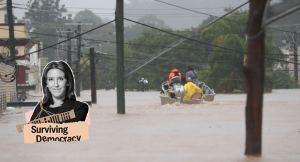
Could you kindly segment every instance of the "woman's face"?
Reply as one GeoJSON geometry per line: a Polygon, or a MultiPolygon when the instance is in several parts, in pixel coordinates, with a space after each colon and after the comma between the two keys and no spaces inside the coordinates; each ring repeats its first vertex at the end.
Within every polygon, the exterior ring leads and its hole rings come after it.
{"type": "Polygon", "coordinates": [[[66,80],[64,72],[58,69],[50,69],[47,74],[47,81],[46,81],[48,89],[49,89],[53,97],[54,97],[58,99],[63,99],[64,96],[66,91],[67,83],[67,78],[66,80]]]}

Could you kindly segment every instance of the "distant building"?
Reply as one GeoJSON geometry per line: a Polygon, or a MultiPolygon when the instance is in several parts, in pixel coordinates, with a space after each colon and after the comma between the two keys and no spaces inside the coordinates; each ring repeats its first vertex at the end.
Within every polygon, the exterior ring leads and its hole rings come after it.
{"type": "MultiPolygon", "coordinates": [[[[42,44],[38,37],[29,37],[27,25],[23,23],[14,23],[15,49],[16,62],[17,84],[17,88],[18,92],[22,92],[22,96],[26,99],[26,91],[33,90],[37,93],[40,89],[40,85],[38,80],[40,77],[40,69],[39,65],[40,65],[39,61],[43,53],[37,52],[29,55],[25,55],[31,52],[37,51],[37,50],[42,48],[42,44]],[[23,55],[25,57],[19,57],[23,55]],[[38,84],[38,87],[34,86],[38,84]]],[[[9,37],[9,28],[8,24],[5,20],[5,11],[0,9],[0,53],[3,58],[2,63],[4,59],[9,60],[11,55],[9,48],[10,44],[9,37]]],[[[0,0],[0,8],[3,8],[3,0],[0,0]]],[[[14,90],[11,91],[16,92],[16,87],[13,88],[9,88],[14,90]]],[[[6,91],[7,95],[14,92],[6,91]]],[[[4,74],[1,71],[0,74],[4,74]]],[[[16,83],[13,84],[16,86],[16,83]]]]}
{"type": "MultiPolygon", "coordinates": [[[[290,44],[288,44],[282,47],[280,47],[281,50],[286,57],[286,61],[290,62],[294,62],[294,51],[293,46],[292,48],[290,44]]],[[[287,70],[286,71],[291,75],[289,76],[294,77],[294,63],[277,63],[275,69],[287,70]]],[[[299,66],[298,64],[298,83],[300,83],[299,66]]],[[[297,54],[300,55],[300,50],[298,47],[297,50],[297,54]]],[[[300,62],[300,58],[298,55],[298,63],[300,62]]]]}

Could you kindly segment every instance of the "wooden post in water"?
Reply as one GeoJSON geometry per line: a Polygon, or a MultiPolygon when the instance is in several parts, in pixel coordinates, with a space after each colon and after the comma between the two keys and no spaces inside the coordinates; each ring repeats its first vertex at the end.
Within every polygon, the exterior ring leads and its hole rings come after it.
{"type": "MultiPolygon", "coordinates": [[[[67,50],[68,48],[67,55],[67,62],[70,67],[72,67],[72,64],[71,59],[72,61],[71,56],[71,41],[70,39],[67,43],[67,50]]],[[[70,37],[70,34],[71,30],[69,29],[67,29],[67,39],[71,38],[70,37]]]]}
{"type": "MultiPolygon", "coordinates": [[[[76,96],[79,97],[80,97],[80,77],[79,79],[81,69],[80,65],[81,51],[81,37],[80,35],[77,39],[77,58],[76,73],[75,72],[76,76],[76,83],[75,81],[76,87],[76,96]]],[[[78,35],[82,34],[81,33],[81,22],[78,22],[77,36],[78,35]]]]}
{"type": "Polygon", "coordinates": [[[91,99],[92,103],[97,103],[96,85],[96,78],[95,74],[96,76],[95,69],[95,59],[94,48],[90,48],[90,62],[91,78],[91,99]]]}
{"type": "Polygon", "coordinates": [[[247,91],[246,116],[246,144],[245,155],[249,155],[260,156],[262,151],[262,111],[263,103],[264,81],[264,42],[265,36],[262,28],[261,27],[263,14],[264,10],[267,0],[250,0],[249,22],[248,33],[248,54],[245,66],[244,71],[246,77],[247,91]]]}

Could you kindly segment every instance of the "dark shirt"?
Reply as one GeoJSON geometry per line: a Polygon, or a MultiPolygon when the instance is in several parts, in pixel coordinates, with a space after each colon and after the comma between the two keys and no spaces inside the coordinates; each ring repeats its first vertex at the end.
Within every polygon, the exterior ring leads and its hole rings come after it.
{"type": "Polygon", "coordinates": [[[193,83],[198,86],[199,85],[198,76],[196,71],[192,69],[191,69],[189,70],[188,70],[186,74],[186,78],[190,77],[192,79],[192,83],[193,83]]]}
{"type": "MultiPolygon", "coordinates": [[[[52,107],[54,108],[50,107],[49,107],[48,111],[54,114],[57,114],[58,110],[62,107],[60,106],[58,107],[52,107]]],[[[46,112],[45,116],[49,116],[46,112]]]]}
{"type": "MultiPolygon", "coordinates": [[[[73,109],[75,114],[75,118],[67,121],[62,122],[65,123],[82,121],[85,121],[86,118],[89,110],[89,106],[85,103],[79,101],[71,100],[66,100],[62,105],[61,107],[53,108],[51,108],[48,106],[47,105],[43,106],[46,111],[49,111],[58,114],[63,113],[69,111],[73,109]]],[[[40,104],[38,103],[31,117],[30,121],[34,120],[41,110],[40,104]]],[[[44,111],[42,111],[39,118],[41,118],[49,115],[44,111]]]]}

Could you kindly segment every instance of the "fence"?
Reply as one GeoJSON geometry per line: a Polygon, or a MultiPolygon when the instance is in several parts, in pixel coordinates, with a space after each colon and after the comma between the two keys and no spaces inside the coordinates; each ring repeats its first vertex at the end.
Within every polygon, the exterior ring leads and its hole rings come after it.
{"type": "Polygon", "coordinates": [[[11,93],[13,92],[11,92],[9,98],[10,96],[9,101],[10,102],[16,102],[16,92],[11,93]]]}
{"type": "Polygon", "coordinates": [[[7,93],[4,92],[0,93],[0,112],[1,112],[5,110],[6,110],[7,105],[6,100],[6,94],[7,93]]]}

